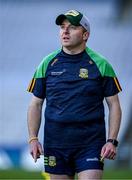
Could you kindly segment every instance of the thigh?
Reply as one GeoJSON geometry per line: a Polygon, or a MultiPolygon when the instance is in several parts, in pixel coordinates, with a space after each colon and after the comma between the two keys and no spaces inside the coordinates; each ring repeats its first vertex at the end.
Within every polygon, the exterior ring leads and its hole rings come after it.
{"type": "Polygon", "coordinates": [[[91,169],[93,170],[86,170],[79,173],[78,174],[78,180],[85,180],[83,179],[88,180],[101,180],[102,179],[103,171],[101,170],[91,169]]]}

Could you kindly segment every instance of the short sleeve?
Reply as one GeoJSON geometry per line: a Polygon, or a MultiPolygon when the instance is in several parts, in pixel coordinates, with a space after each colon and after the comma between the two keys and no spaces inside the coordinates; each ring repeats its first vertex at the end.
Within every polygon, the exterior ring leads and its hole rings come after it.
{"type": "Polygon", "coordinates": [[[28,87],[27,91],[32,93],[37,97],[43,99],[45,98],[46,90],[45,78],[33,78],[30,83],[28,87]]]}
{"type": "Polygon", "coordinates": [[[121,91],[122,91],[120,84],[113,69],[111,65],[107,63],[105,67],[105,72],[103,78],[103,87],[104,97],[112,96],[120,92],[121,91]]]}
{"type": "Polygon", "coordinates": [[[121,91],[122,91],[121,87],[117,78],[118,77],[104,77],[103,80],[103,89],[104,97],[112,96],[120,92],[121,91]]]}

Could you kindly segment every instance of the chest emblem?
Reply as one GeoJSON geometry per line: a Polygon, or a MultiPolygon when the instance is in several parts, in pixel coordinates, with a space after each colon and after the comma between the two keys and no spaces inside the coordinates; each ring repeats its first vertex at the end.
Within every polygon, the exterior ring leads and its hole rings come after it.
{"type": "Polygon", "coordinates": [[[84,68],[81,68],[79,72],[79,77],[86,79],[88,78],[88,70],[84,68]]]}

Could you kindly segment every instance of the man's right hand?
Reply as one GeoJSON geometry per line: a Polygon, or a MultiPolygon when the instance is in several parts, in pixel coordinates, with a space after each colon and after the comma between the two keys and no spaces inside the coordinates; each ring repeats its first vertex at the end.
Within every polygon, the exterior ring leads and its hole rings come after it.
{"type": "Polygon", "coordinates": [[[37,162],[37,159],[40,158],[40,155],[43,155],[43,151],[41,143],[37,140],[33,140],[30,144],[30,153],[32,156],[34,160],[34,162],[37,162]]]}

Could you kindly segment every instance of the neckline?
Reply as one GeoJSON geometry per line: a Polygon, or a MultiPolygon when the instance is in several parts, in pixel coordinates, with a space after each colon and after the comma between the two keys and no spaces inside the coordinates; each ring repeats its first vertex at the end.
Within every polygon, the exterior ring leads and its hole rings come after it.
{"type": "Polygon", "coordinates": [[[77,54],[69,54],[65,52],[64,52],[63,48],[61,51],[63,55],[72,59],[78,58],[83,56],[82,55],[87,51],[85,49],[81,52],[77,54]]]}

